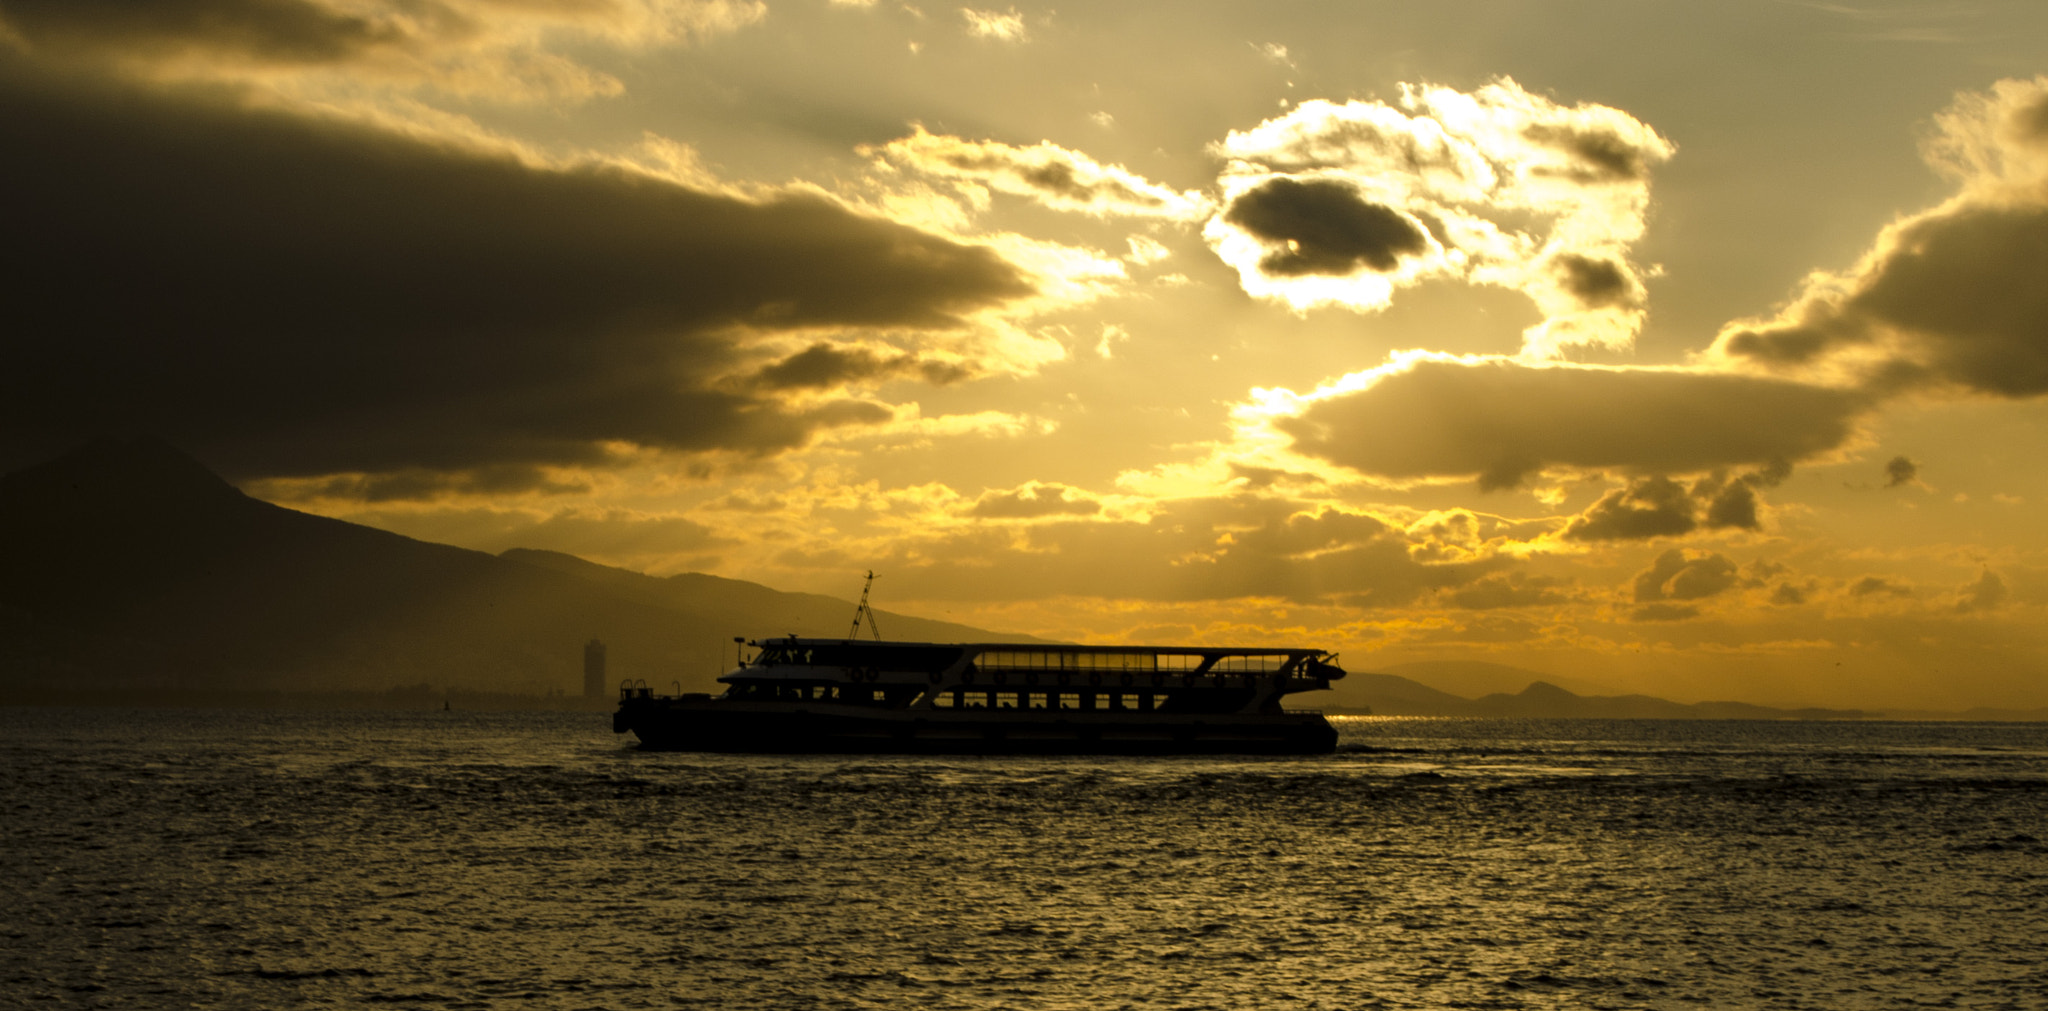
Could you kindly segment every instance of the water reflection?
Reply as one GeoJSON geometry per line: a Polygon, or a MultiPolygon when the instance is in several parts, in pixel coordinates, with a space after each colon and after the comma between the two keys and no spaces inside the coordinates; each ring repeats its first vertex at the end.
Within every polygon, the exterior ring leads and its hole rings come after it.
{"type": "Polygon", "coordinates": [[[860,758],[643,754],[623,747],[598,716],[571,714],[285,714],[13,710],[0,712],[9,817],[0,823],[0,894],[13,896],[0,949],[0,998],[13,1005],[273,1007],[320,1003],[466,1007],[1501,1007],[1857,1007],[1896,1003],[2020,1006],[2048,988],[2042,881],[2048,880],[2048,728],[2030,725],[1766,724],[1339,719],[1346,751],[1318,758],[860,758]]]}

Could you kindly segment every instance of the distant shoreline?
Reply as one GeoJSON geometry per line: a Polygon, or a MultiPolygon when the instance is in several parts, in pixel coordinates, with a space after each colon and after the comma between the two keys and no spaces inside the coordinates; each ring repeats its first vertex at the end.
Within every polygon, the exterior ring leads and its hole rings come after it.
{"type": "Polygon", "coordinates": [[[579,695],[490,692],[456,689],[431,689],[295,691],[252,689],[36,689],[16,687],[0,691],[0,706],[119,708],[208,708],[297,711],[328,710],[421,711],[519,711],[610,712],[617,706],[615,693],[593,698],[579,695]]]}
{"type": "Polygon", "coordinates": [[[1882,710],[1861,711],[1835,710],[1819,715],[1804,715],[1788,711],[1780,715],[1637,715],[1561,714],[1543,715],[1500,713],[1470,713],[1376,712],[1368,708],[1340,706],[1318,707],[1328,717],[1368,717],[1414,719],[1505,720],[1631,720],[1675,722],[1831,722],[1854,723],[1889,722],[2020,723],[2048,723],[2048,711],[1982,709],[1966,711],[1882,710]]]}
{"type": "MultiPolygon", "coordinates": [[[[0,692],[0,707],[156,708],[197,708],[288,711],[421,711],[610,713],[618,700],[610,695],[594,698],[576,695],[429,689],[414,687],[401,689],[308,691],[215,689],[161,689],[117,690],[12,688],[0,692]]],[[[1316,707],[1330,717],[1501,720],[1605,720],[1813,722],[1951,722],[2048,723],[2048,711],[1981,708],[1963,711],[1903,710],[1785,710],[1742,714],[1642,715],[1588,713],[1426,712],[1403,706],[1400,711],[1377,711],[1370,707],[1336,705],[1316,707]]]]}

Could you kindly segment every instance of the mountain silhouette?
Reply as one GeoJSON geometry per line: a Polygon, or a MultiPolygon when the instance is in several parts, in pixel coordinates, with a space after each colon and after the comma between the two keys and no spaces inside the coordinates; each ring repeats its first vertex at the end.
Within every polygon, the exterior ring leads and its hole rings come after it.
{"type": "MultiPolygon", "coordinates": [[[[248,497],[180,451],[156,439],[99,439],[57,459],[0,477],[0,691],[105,691],[111,698],[136,689],[375,690],[418,684],[501,692],[581,691],[581,646],[593,636],[607,643],[614,682],[627,676],[703,691],[730,662],[733,635],[845,635],[854,605],[706,575],[658,579],[546,552],[514,551],[500,557],[289,510],[248,497]]],[[[881,612],[880,625],[890,637],[995,641],[1019,637],[881,612]]]]}
{"type": "Polygon", "coordinates": [[[1407,716],[1514,718],[1706,719],[1853,719],[1872,715],[1853,710],[1809,709],[1783,709],[1737,702],[1681,703],[1645,695],[1583,696],[1544,680],[1531,681],[1518,693],[1497,692],[1470,699],[1433,688],[1411,678],[1391,673],[1353,672],[1337,684],[1338,691],[1329,708],[1331,712],[1369,712],[1376,715],[1407,716]]]}
{"type": "Polygon", "coordinates": [[[1430,660],[1405,662],[1377,667],[1377,671],[1401,676],[1450,694],[1471,699],[1497,693],[1515,694],[1534,681],[1544,681],[1582,696],[1614,694],[1612,689],[1598,681],[1543,672],[1496,662],[1469,660],[1430,660]]]}

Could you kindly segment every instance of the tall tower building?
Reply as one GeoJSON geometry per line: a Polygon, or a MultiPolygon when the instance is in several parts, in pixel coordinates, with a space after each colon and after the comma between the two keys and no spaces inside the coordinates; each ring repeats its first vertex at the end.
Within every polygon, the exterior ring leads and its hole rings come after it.
{"type": "Polygon", "coordinates": [[[584,695],[588,698],[602,698],[606,693],[607,682],[606,669],[606,647],[600,640],[593,638],[584,646],[584,695]]]}

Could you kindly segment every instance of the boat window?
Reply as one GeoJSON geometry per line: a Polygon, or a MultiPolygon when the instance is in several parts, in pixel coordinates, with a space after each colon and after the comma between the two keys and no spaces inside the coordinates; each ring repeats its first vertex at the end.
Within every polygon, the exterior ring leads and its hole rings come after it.
{"type": "Polygon", "coordinates": [[[1267,673],[1278,671],[1288,663],[1291,658],[1288,654],[1267,654],[1262,655],[1222,657],[1218,660],[1211,671],[1217,673],[1267,673]]]}
{"type": "Polygon", "coordinates": [[[1081,693],[1075,692],[1064,692],[1058,694],[1056,708],[1065,709],[1079,709],[1083,707],[1081,693]]]}
{"type": "Polygon", "coordinates": [[[806,648],[803,662],[817,666],[853,667],[887,671],[914,671],[924,673],[947,670],[960,658],[961,650],[957,646],[874,644],[856,642],[818,645],[806,648]]]}

